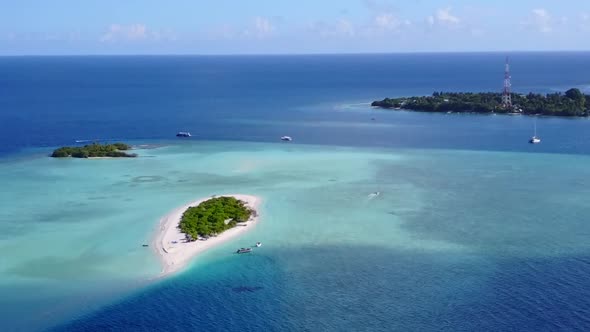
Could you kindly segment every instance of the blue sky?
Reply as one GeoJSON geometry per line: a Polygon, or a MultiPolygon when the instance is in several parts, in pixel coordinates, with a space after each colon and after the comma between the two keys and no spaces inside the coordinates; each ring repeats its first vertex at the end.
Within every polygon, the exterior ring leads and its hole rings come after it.
{"type": "Polygon", "coordinates": [[[548,50],[590,50],[590,0],[494,0],[484,1],[448,0],[296,0],[96,0],[0,0],[0,55],[31,54],[222,54],[341,53],[390,52],[501,51],[548,50]]]}

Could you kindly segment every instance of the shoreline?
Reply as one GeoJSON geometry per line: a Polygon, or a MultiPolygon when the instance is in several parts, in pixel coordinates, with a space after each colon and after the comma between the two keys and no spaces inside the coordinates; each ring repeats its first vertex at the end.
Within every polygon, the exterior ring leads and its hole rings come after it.
{"type": "Polygon", "coordinates": [[[156,278],[159,278],[170,275],[184,268],[195,257],[211,248],[226,242],[254,228],[258,221],[259,217],[259,213],[258,208],[261,201],[259,197],[251,195],[233,194],[211,196],[197,200],[173,210],[161,218],[158,224],[158,228],[151,244],[162,265],[162,270],[156,278]],[[185,235],[179,230],[178,225],[184,212],[190,207],[199,205],[201,203],[215,197],[232,197],[245,202],[248,207],[252,209],[254,213],[244,226],[239,225],[227,230],[215,237],[211,237],[206,240],[199,240],[192,242],[184,242],[185,235]],[[177,243],[172,243],[172,241],[177,241],[177,243]]]}
{"type": "Polygon", "coordinates": [[[516,116],[543,117],[552,118],[582,119],[586,119],[590,118],[590,115],[572,115],[550,114],[535,113],[515,112],[487,112],[465,111],[429,111],[416,109],[404,108],[398,108],[381,106],[377,106],[369,105],[371,109],[394,111],[398,112],[401,111],[415,113],[440,114],[456,114],[479,115],[493,115],[516,116]]]}
{"type": "Polygon", "coordinates": [[[420,110],[405,108],[396,108],[380,106],[369,106],[373,109],[392,111],[401,111],[413,113],[441,114],[456,114],[479,115],[495,115],[518,116],[545,117],[568,118],[589,118],[590,116],[582,115],[552,115],[537,113],[523,113],[515,112],[511,113],[505,112],[487,112],[465,111],[428,111],[420,110]]]}

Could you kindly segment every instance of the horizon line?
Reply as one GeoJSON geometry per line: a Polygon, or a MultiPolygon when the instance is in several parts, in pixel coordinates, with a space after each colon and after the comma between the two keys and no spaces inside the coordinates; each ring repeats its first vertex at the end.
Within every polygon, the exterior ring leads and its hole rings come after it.
{"type": "Polygon", "coordinates": [[[302,53],[103,53],[78,53],[48,54],[30,54],[26,53],[20,54],[0,54],[0,57],[104,57],[131,57],[144,56],[148,57],[201,56],[232,56],[230,57],[249,56],[336,56],[341,55],[345,56],[356,55],[405,55],[418,54],[422,55],[433,54],[513,54],[536,53],[590,53],[590,50],[507,50],[505,51],[410,51],[388,52],[334,52],[302,53]]]}

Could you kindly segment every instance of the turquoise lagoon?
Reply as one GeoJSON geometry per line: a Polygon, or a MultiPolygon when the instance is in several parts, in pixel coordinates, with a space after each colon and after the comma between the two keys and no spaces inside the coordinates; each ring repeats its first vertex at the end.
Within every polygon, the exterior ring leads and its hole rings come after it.
{"type": "MultiPolygon", "coordinates": [[[[568,313],[554,313],[555,297],[582,293],[587,265],[574,265],[574,271],[561,270],[556,278],[547,277],[544,262],[585,260],[590,244],[589,206],[590,160],[588,156],[530,153],[401,149],[379,149],[268,143],[191,141],[138,144],[139,159],[60,160],[33,153],[22,159],[0,163],[0,203],[0,249],[3,258],[0,264],[0,320],[11,330],[33,330],[59,324],[61,330],[136,330],[120,319],[127,309],[142,313],[140,297],[166,304],[162,310],[187,310],[174,296],[183,297],[194,283],[235,290],[230,292],[210,290],[194,304],[203,306],[209,297],[219,298],[252,294],[265,304],[248,302],[258,314],[245,315],[252,326],[224,320],[205,310],[217,326],[207,325],[212,330],[230,328],[281,330],[367,328],[433,329],[443,316],[455,329],[459,320],[478,318],[481,325],[463,325],[467,329],[503,326],[497,321],[511,322],[500,313],[488,312],[493,307],[508,305],[507,295],[547,312],[535,320],[541,324],[554,320],[570,322],[568,313]],[[151,248],[141,247],[150,241],[160,217],[185,203],[211,194],[249,193],[262,197],[261,223],[249,233],[198,256],[184,272],[166,279],[156,279],[161,267],[151,248]],[[249,245],[261,240],[264,246],[248,257],[232,255],[235,248],[249,245]],[[268,309],[280,318],[268,321],[268,309]],[[106,317],[113,325],[97,324],[106,317]],[[451,310],[462,313],[459,318],[447,313],[451,310]],[[349,321],[335,318],[348,315],[349,321]]],[[[531,315],[517,306],[500,310],[518,315],[531,315]]],[[[200,316],[184,328],[197,327],[210,321],[200,316]]],[[[568,302],[575,312],[586,310],[585,302],[568,302]]]]}

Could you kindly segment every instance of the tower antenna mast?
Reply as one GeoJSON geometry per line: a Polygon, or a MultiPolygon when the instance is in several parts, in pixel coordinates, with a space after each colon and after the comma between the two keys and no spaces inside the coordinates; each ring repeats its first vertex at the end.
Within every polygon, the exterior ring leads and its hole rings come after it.
{"type": "Polygon", "coordinates": [[[504,82],[503,86],[502,101],[502,106],[507,109],[511,109],[513,105],[512,106],[511,93],[511,79],[510,70],[509,59],[510,58],[506,57],[505,68],[504,82]]]}

